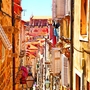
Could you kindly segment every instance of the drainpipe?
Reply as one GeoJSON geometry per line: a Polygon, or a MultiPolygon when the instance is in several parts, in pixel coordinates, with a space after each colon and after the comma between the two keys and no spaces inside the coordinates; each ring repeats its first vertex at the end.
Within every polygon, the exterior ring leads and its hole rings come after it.
{"type": "MultiPolygon", "coordinates": [[[[45,63],[46,61],[46,37],[45,39],[45,63]]],[[[46,63],[45,65],[45,82],[46,80],[46,63]]],[[[45,85],[45,90],[46,90],[46,83],[45,85]]]]}
{"type": "MultiPolygon", "coordinates": [[[[15,90],[15,57],[13,57],[13,90],[15,90]]],[[[14,32],[12,35],[12,45],[13,49],[12,47],[12,52],[14,55],[15,51],[15,41],[14,32]]],[[[14,28],[14,0],[12,0],[12,25],[14,28]]]]}
{"type": "Polygon", "coordinates": [[[70,5],[71,5],[70,9],[71,7],[71,13],[70,13],[71,15],[70,20],[71,20],[70,27],[70,31],[71,29],[70,34],[71,41],[70,50],[70,90],[73,90],[73,37],[74,31],[73,33],[74,29],[73,27],[74,25],[74,0],[71,0],[70,5]]]}

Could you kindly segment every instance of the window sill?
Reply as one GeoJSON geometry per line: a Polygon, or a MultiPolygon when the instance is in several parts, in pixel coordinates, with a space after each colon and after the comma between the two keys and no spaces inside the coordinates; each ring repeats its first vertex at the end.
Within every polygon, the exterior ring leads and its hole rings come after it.
{"type": "Polygon", "coordinates": [[[81,41],[88,42],[88,35],[80,35],[79,40],[81,41]]]}

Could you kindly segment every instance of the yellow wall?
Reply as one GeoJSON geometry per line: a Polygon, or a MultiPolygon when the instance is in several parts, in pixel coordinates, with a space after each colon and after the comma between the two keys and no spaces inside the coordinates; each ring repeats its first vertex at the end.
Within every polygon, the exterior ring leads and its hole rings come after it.
{"type": "MultiPolygon", "coordinates": [[[[12,21],[11,17],[10,17],[5,14],[1,12],[0,13],[0,23],[2,26],[6,34],[7,35],[10,42],[12,45],[12,33],[14,33],[15,37],[15,53],[17,54],[15,58],[15,62],[16,66],[15,65],[16,68],[15,69],[17,74],[18,68],[16,67],[19,67],[19,62],[20,64],[19,55],[20,49],[19,45],[20,47],[19,43],[20,45],[19,40],[20,40],[19,37],[20,25],[20,21],[19,20],[15,20],[15,23],[19,23],[18,24],[17,28],[13,28],[12,25],[12,21]]],[[[0,80],[2,80],[2,82],[0,84],[0,90],[12,90],[13,85],[12,82],[13,78],[12,73],[13,69],[12,66],[13,68],[12,63],[12,57],[13,53],[12,55],[12,49],[10,50],[5,49],[5,54],[4,61],[2,62],[3,59],[1,57],[0,60],[0,80]]],[[[2,10],[9,15],[12,16],[11,9],[11,0],[2,0],[2,10]]],[[[16,90],[20,90],[18,88],[18,85],[16,85],[16,90]]],[[[2,48],[3,47],[0,47],[0,51],[2,48]]]]}
{"type": "MultiPolygon", "coordinates": [[[[6,49],[5,50],[4,54],[5,52],[5,56],[2,58],[0,58],[0,80],[2,80],[2,82],[0,84],[0,90],[12,90],[12,75],[11,77],[12,73],[12,68],[11,70],[12,64],[12,59],[8,57],[10,52],[12,52],[10,49],[10,51],[6,49]]],[[[3,26],[11,26],[11,18],[0,12],[0,24],[3,26]]],[[[11,0],[6,1],[8,0],[3,0],[2,3],[2,10],[7,13],[11,16],[11,11],[10,13],[11,9],[11,0]]],[[[11,35],[12,36],[10,32],[9,34],[7,33],[6,32],[7,36],[11,36],[9,37],[10,42],[12,42],[11,35]]],[[[0,49],[1,50],[2,50],[2,46],[0,49]]],[[[4,31],[7,32],[7,30],[4,31]]]]}
{"type": "Polygon", "coordinates": [[[73,71],[74,69],[73,76],[73,81],[74,89],[72,90],[76,90],[76,84],[75,86],[76,82],[76,77],[75,79],[76,76],[74,75],[78,74],[82,80],[82,75],[84,71],[84,86],[85,90],[86,90],[86,86],[87,82],[88,79],[90,83],[90,72],[86,72],[90,69],[90,60],[89,59],[90,55],[84,52],[84,54],[83,54],[80,52],[78,52],[83,50],[81,49],[84,48],[85,50],[90,48],[88,47],[89,43],[88,42],[80,41],[80,21],[81,7],[81,0],[75,0],[75,1],[74,5],[75,3],[74,8],[74,56],[73,60],[74,64],[74,68],[73,71]],[[85,58],[85,64],[84,62],[85,66],[83,70],[81,67],[82,67],[82,58],[85,58]],[[80,50],[79,51],[78,51],[76,50],[80,50]]]}

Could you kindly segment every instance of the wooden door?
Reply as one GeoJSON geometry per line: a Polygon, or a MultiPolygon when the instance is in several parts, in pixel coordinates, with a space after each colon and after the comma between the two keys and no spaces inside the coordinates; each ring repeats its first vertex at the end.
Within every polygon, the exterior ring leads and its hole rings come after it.
{"type": "Polygon", "coordinates": [[[80,78],[76,73],[76,90],[80,90],[80,78]]]}

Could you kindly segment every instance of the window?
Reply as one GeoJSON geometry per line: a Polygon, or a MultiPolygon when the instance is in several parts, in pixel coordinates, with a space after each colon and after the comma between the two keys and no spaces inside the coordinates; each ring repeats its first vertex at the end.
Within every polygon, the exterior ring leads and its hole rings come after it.
{"type": "Polygon", "coordinates": [[[69,84],[69,62],[67,57],[63,54],[61,56],[61,64],[62,62],[61,67],[61,81],[63,86],[68,86],[69,84]]]}
{"type": "Polygon", "coordinates": [[[0,51],[1,49],[0,54],[0,61],[1,59],[3,63],[5,59],[5,48],[0,38],[0,51]]]}
{"type": "Polygon", "coordinates": [[[60,52],[59,51],[55,51],[55,59],[60,59],[60,52]]]}
{"type": "Polygon", "coordinates": [[[90,90],[90,82],[87,81],[87,90],[90,90]]]}
{"type": "Polygon", "coordinates": [[[2,45],[2,62],[4,62],[5,58],[5,48],[3,44],[2,45]]]}
{"type": "Polygon", "coordinates": [[[0,0],[0,12],[1,10],[2,4],[2,0],[0,0]]]}
{"type": "MultiPolygon", "coordinates": [[[[2,49],[2,42],[0,38],[0,50],[2,49]]],[[[2,52],[0,51],[0,61],[2,57],[2,52]]]]}
{"type": "Polygon", "coordinates": [[[88,36],[87,38],[88,32],[88,24],[87,26],[88,23],[88,19],[90,19],[86,17],[88,17],[88,12],[87,12],[89,8],[88,7],[88,0],[81,0],[81,10],[80,23],[80,40],[88,41],[88,36]]]}

